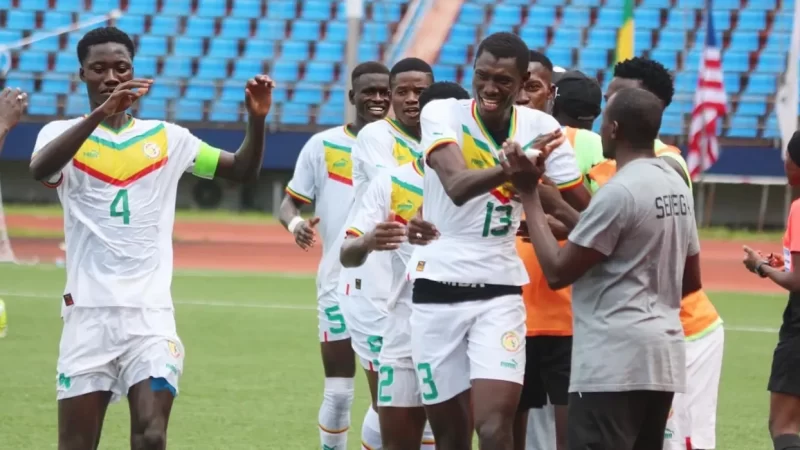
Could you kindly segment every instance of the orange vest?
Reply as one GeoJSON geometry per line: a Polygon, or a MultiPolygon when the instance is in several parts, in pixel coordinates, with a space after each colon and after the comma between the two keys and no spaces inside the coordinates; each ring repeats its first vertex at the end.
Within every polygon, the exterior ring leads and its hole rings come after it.
{"type": "MultiPolygon", "coordinates": [[[[528,242],[523,242],[521,238],[517,238],[517,251],[524,264],[530,279],[529,283],[523,286],[522,293],[526,309],[526,317],[527,336],[572,336],[572,321],[571,286],[555,291],[550,289],[535,254],[533,246],[528,242]]],[[[564,245],[565,240],[559,244],[564,245]]]]}

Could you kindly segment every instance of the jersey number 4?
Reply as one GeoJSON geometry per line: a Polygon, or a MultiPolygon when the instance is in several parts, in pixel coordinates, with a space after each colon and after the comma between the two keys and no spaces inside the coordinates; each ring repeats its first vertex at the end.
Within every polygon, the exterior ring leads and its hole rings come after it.
{"type": "Polygon", "coordinates": [[[482,237],[487,237],[491,236],[498,237],[507,235],[509,233],[512,222],[512,205],[498,205],[496,206],[494,202],[488,202],[486,206],[486,212],[483,230],[482,237]],[[499,215],[497,222],[499,222],[500,226],[492,227],[494,221],[495,213],[499,215]]]}
{"type": "Polygon", "coordinates": [[[128,195],[127,189],[120,189],[110,205],[110,217],[121,217],[125,225],[130,224],[130,215],[128,195]]]}

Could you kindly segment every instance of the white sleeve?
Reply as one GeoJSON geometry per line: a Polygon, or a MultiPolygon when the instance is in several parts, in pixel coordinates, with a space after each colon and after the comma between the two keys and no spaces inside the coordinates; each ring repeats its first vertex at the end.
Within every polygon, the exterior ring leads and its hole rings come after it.
{"type": "Polygon", "coordinates": [[[379,223],[387,221],[390,210],[389,200],[391,196],[391,182],[388,174],[381,174],[370,182],[363,196],[355,201],[352,221],[347,225],[346,235],[358,237],[373,230],[379,223]]]}
{"type": "Polygon", "coordinates": [[[319,192],[320,187],[317,182],[318,164],[320,160],[320,154],[323,150],[321,140],[316,136],[312,136],[301,149],[294,170],[292,178],[287,185],[285,190],[286,194],[298,201],[308,204],[312,203],[317,196],[319,192]]]}
{"type": "Polygon", "coordinates": [[[174,124],[164,123],[168,128],[168,144],[170,147],[170,152],[169,156],[170,160],[175,160],[175,163],[182,172],[189,172],[198,177],[208,179],[213,179],[218,165],[222,150],[211,146],[192,134],[188,129],[174,124]]]}
{"type": "MultiPolygon", "coordinates": [[[[561,191],[582,185],[583,180],[583,176],[579,168],[575,152],[567,138],[564,143],[553,151],[545,161],[545,175],[558,186],[561,191]]],[[[541,113],[541,122],[544,133],[548,133],[560,128],[559,124],[555,119],[548,115],[541,113]]]]}
{"type": "Polygon", "coordinates": [[[450,99],[432,100],[426,105],[421,112],[420,120],[421,126],[421,147],[426,160],[430,153],[443,145],[448,143],[459,144],[459,125],[456,118],[456,108],[458,104],[457,100],[450,99]]]}
{"type": "MultiPolygon", "coordinates": [[[[40,150],[67,129],[59,127],[58,124],[52,123],[48,123],[42,127],[37,137],[32,154],[32,157],[40,150]]],[[[62,170],[42,182],[46,187],[55,188],[62,184],[66,171],[62,170]]]]}
{"type": "Polygon", "coordinates": [[[397,165],[394,159],[392,143],[387,139],[392,136],[388,133],[382,133],[378,135],[376,127],[370,127],[360,131],[351,151],[351,157],[353,164],[353,187],[357,193],[363,192],[363,190],[373,178],[384,169],[394,167],[397,165]]]}

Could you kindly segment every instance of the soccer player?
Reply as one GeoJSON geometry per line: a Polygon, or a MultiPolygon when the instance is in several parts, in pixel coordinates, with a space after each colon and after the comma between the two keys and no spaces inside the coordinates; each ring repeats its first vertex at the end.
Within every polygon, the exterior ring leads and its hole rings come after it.
{"type": "MultiPolygon", "coordinates": [[[[774,354],[768,386],[770,394],[769,430],[775,450],[800,450],[800,373],[796,370],[800,363],[800,297],[800,272],[794,270],[800,263],[800,200],[796,200],[792,203],[787,223],[783,243],[782,255],[766,256],[745,246],[744,264],[748,270],[772,281],[789,292],[789,299],[784,312],[777,345],[774,354]]],[[[796,131],[788,143],[785,169],[789,185],[794,186],[800,185],[800,131],[796,131]]]]}
{"type": "MultiPolygon", "coordinates": [[[[386,327],[379,359],[379,369],[380,377],[377,398],[383,448],[388,450],[416,448],[422,442],[422,448],[431,450],[436,446],[430,428],[425,429],[426,419],[415,369],[411,357],[411,343],[409,318],[411,313],[411,284],[407,276],[407,266],[412,250],[406,239],[406,224],[415,216],[422,202],[422,189],[424,162],[419,158],[411,162],[382,172],[373,179],[361,199],[354,207],[354,219],[347,231],[348,237],[341,247],[341,261],[346,268],[362,265],[373,251],[391,251],[392,275],[386,327]]],[[[421,93],[419,103],[420,110],[431,100],[447,98],[468,99],[470,95],[456,83],[440,82],[433,84],[421,93]]]]}
{"type": "Polygon", "coordinates": [[[180,126],[162,121],[137,119],[125,112],[152,87],[153,81],[134,77],[134,44],[128,35],[113,26],[90,30],[78,43],[79,77],[85,83],[92,112],[83,117],[50,122],[39,132],[29,169],[35,179],[57,189],[64,210],[67,278],[62,307],[63,328],[57,366],[59,450],[97,449],[107,405],[125,394],[129,400],[132,449],[166,449],[168,420],[182,370],[185,350],[177,333],[170,290],[172,274],[172,237],[178,181],[186,171],[203,178],[219,177],[238,182],[258,177],[264,152],[265,119],[271,107],[273,82],[262,74],[244,84],[245,104],[249,113],[245,138],[236,154],[211,147],[180,126]]]}
{"type": "Polygon", "coordinates": [[[351,150],[359,133],[367,124],[383,119],[389,110],[389,70],[380,62],[365,62],[355,67],[351,75],[352,90],[347,94],[356,111],[356,122],[328,129],[313,135],[300,151],[293,175],[286,188],[286,194],[281,204],[280,221],[293,236],[298,246],[305,250],[314,245],[318,228],[324,250],[317,274],[318,329],[323,367],[325,378],[322,404],[319,411],[318,423],[322,447],[329,449],[346,449],[352,403],[354,394],[355,359],[351,343],[351,335],[340,307],[341,295],[337,290],[341,269],[338,254],[342,231],[353,197],[353,164],[351,150]],[[300,207],[313,202],[315,207],[315,217],[304,221],[300,216],[300,207]]]}
{"type": "MultiPolygon", "coordinates": [[[[519,141],[527,150],[543,149],[562,136],[556,121],[545,113],[513,105],[527,75],[529,49],[519,37],[510,33],[495,33],[483,40],[476,53],[473,82],[474,100],[436,100],[425,106],[421,120],[426,162],[424,181],[425,198],[422,216],[442,234],[426,246],[416,247],[409,263],[409,273],[414,280],[411,324],[412,352],[422,390],[423,403],[438,445],[448,449],[471,448],[469,393],[471,387],[474,406],[474,420],[482,449],[513,449],[513,422],[519,399],[525,364],[525,314],[520,287],[528,282],[523,265],[514,251],[515,233],[519,224],[521,209],[507,183],[508,178],[500,165],[500,146],[507,140],[519,141]]],[[[562,195],[578,203],[589,200],[569,144],[561,144],[547,159],[547,176],[562,188],[562,195]]]]}
{"type": "Polygon", "coordinates": [[[553,84],[553,74],[554,66],[550,59],[542,53],[534,50],[530,50],[528,68],[529,78],[524,82],[516,101],[518,105],[525,106],[545,112],[548,112],[555,94],[555,88],[553,84]]]}
{"type": "MultiPolygon", "coordinates": [[[[665,436],[665,450],[684,450],[688,437],[693,448],[707,450],[716,448],[716,415],[719,385],[722,366],[724,339],[723,322],[716,309],[703,290],[688,294],[682,301],[680,315],[686,339],[687,393],[676,393],[665,436]]],[[[617,64],[614,70],[614,75],[605,94],[607,98],[624,87],[640,87],[653,93],[660,99],[664,109],[671,103],[674,92],[673,82],[668,70],[656,61],[636,57],[617,64]]],[[[654,145],[655,153],[681,174],[691,190],[692,185],[687,166],[678,148],[667,145],[657,138],[654,145]]],[[[594,167],[590,176],[601,186],[609,176],[615,174],[612,160],[607,164],[601,164],[594,167]],[[596,171],[604,171],[603,176],[596,176],[596,171]]]]}
{"type": "MultiPolygon", "coordinates": [[[[662,107],[658,98],[643,88],[619,90],[608,102],[601,131],[605,156],[616,159],[619,171],[596,195],[572,232],[565,247],[560,248],[544,216],[534,178],[517,176],[512,179],[522,196],[531,241],[548,283],[555,289],[573,284],[574,339],[568,420],[569,449],[648,450],[662,448],[666,423],[674,393],[685,389],[685,347],[678,313],[682,295],[700,289],[699,247],[691,194],[679,175],[662,158],[656,158],[652,146],[661,122],[662,107]]],[[[507,164],[527,173],[531,164],[518,146],[512,150],[507,164]]]]}
{"type": "MultiPolygon", "coordinates": [[[[354,193],[354,204],[358,204],[370,181],[382,170],[414,161],[421,155],[419,139],[420,135],[419,122],[420,113],[419,96],[433,81],[432,70],[426,62],[417,58],[405,58],[393,66],[388,79],[390,90],[391,106],[397,119],[388,118],[368,124],[359,133],[352,150],[354,193]]],[[[380,424],[377,412],[378,360],[385,328],[392,270],[388,253],[377,253],[369,256],[363,265],[342,270],[339,287],[342,294],[342,310],[351,335],[352,346],[365,372],[370,389],[372,404],[366,412],[362,427],[362,444],[367,448],[379,448],[381,444],[380,424]]],[[[346,223],[352,223],[355,218],[351,209],[346,223]]],[[[342,236],[347,231],[342,228],[342,236]]]]}

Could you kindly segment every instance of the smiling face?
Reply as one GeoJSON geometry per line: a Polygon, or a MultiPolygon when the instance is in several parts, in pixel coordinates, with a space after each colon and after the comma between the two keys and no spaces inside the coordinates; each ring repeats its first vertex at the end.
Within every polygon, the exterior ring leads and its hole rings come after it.
{"type": "Polygon", "coordinates": [[[350,102],[355,106],[357,116],[362,120],[367,123],[382,119],[386,116],[390,105],[390,99],[391,95],[389,85],[389,75],[380,73],[363,74],[355,80],[353,88],[349,93],[350,102]]]}
{"type": "Polygon", "coordinates": [[[407,127],[415,127],[419,125],[420,117],[420,109],[419,100],[421,93],[433,83],[432,74],[416,71],[410,71],[396,74],[393,81],[391,99],[392,107],[397,120],[407,127]]]}
{"type": "Polygon", "coordinates": [[[516,59],[512,57],[506,58],[497,58],[485,50],[475,61],[473,81],[473,90],[479,113],[483,119],[489,121],[502,120],[512,107],[516,100],[523,83],[528,77],[527,73],[520,73],[516,66],[516,59]]]}
{"type": "Polygon", "coordinates": [[[539,62],[530,62],[528,68],[529,77],[523,84],[519,94],[516,100],[517,105],[524,106],[542,111],[547,113],[549,101],[552,99],[553,92],[552,81],[552,73],[539,62]]]}
{"type": "Polygon", "coordinates": [[[87,92],[93,109],[105,102],[113,91],[119,84],[133,79],[134,75],[131,55],[128,50],[123,44],[112,42],[93,45],[89,47],[87,55],[83,62],[79,72],[81,80],[86,84],[87,92]]]}

